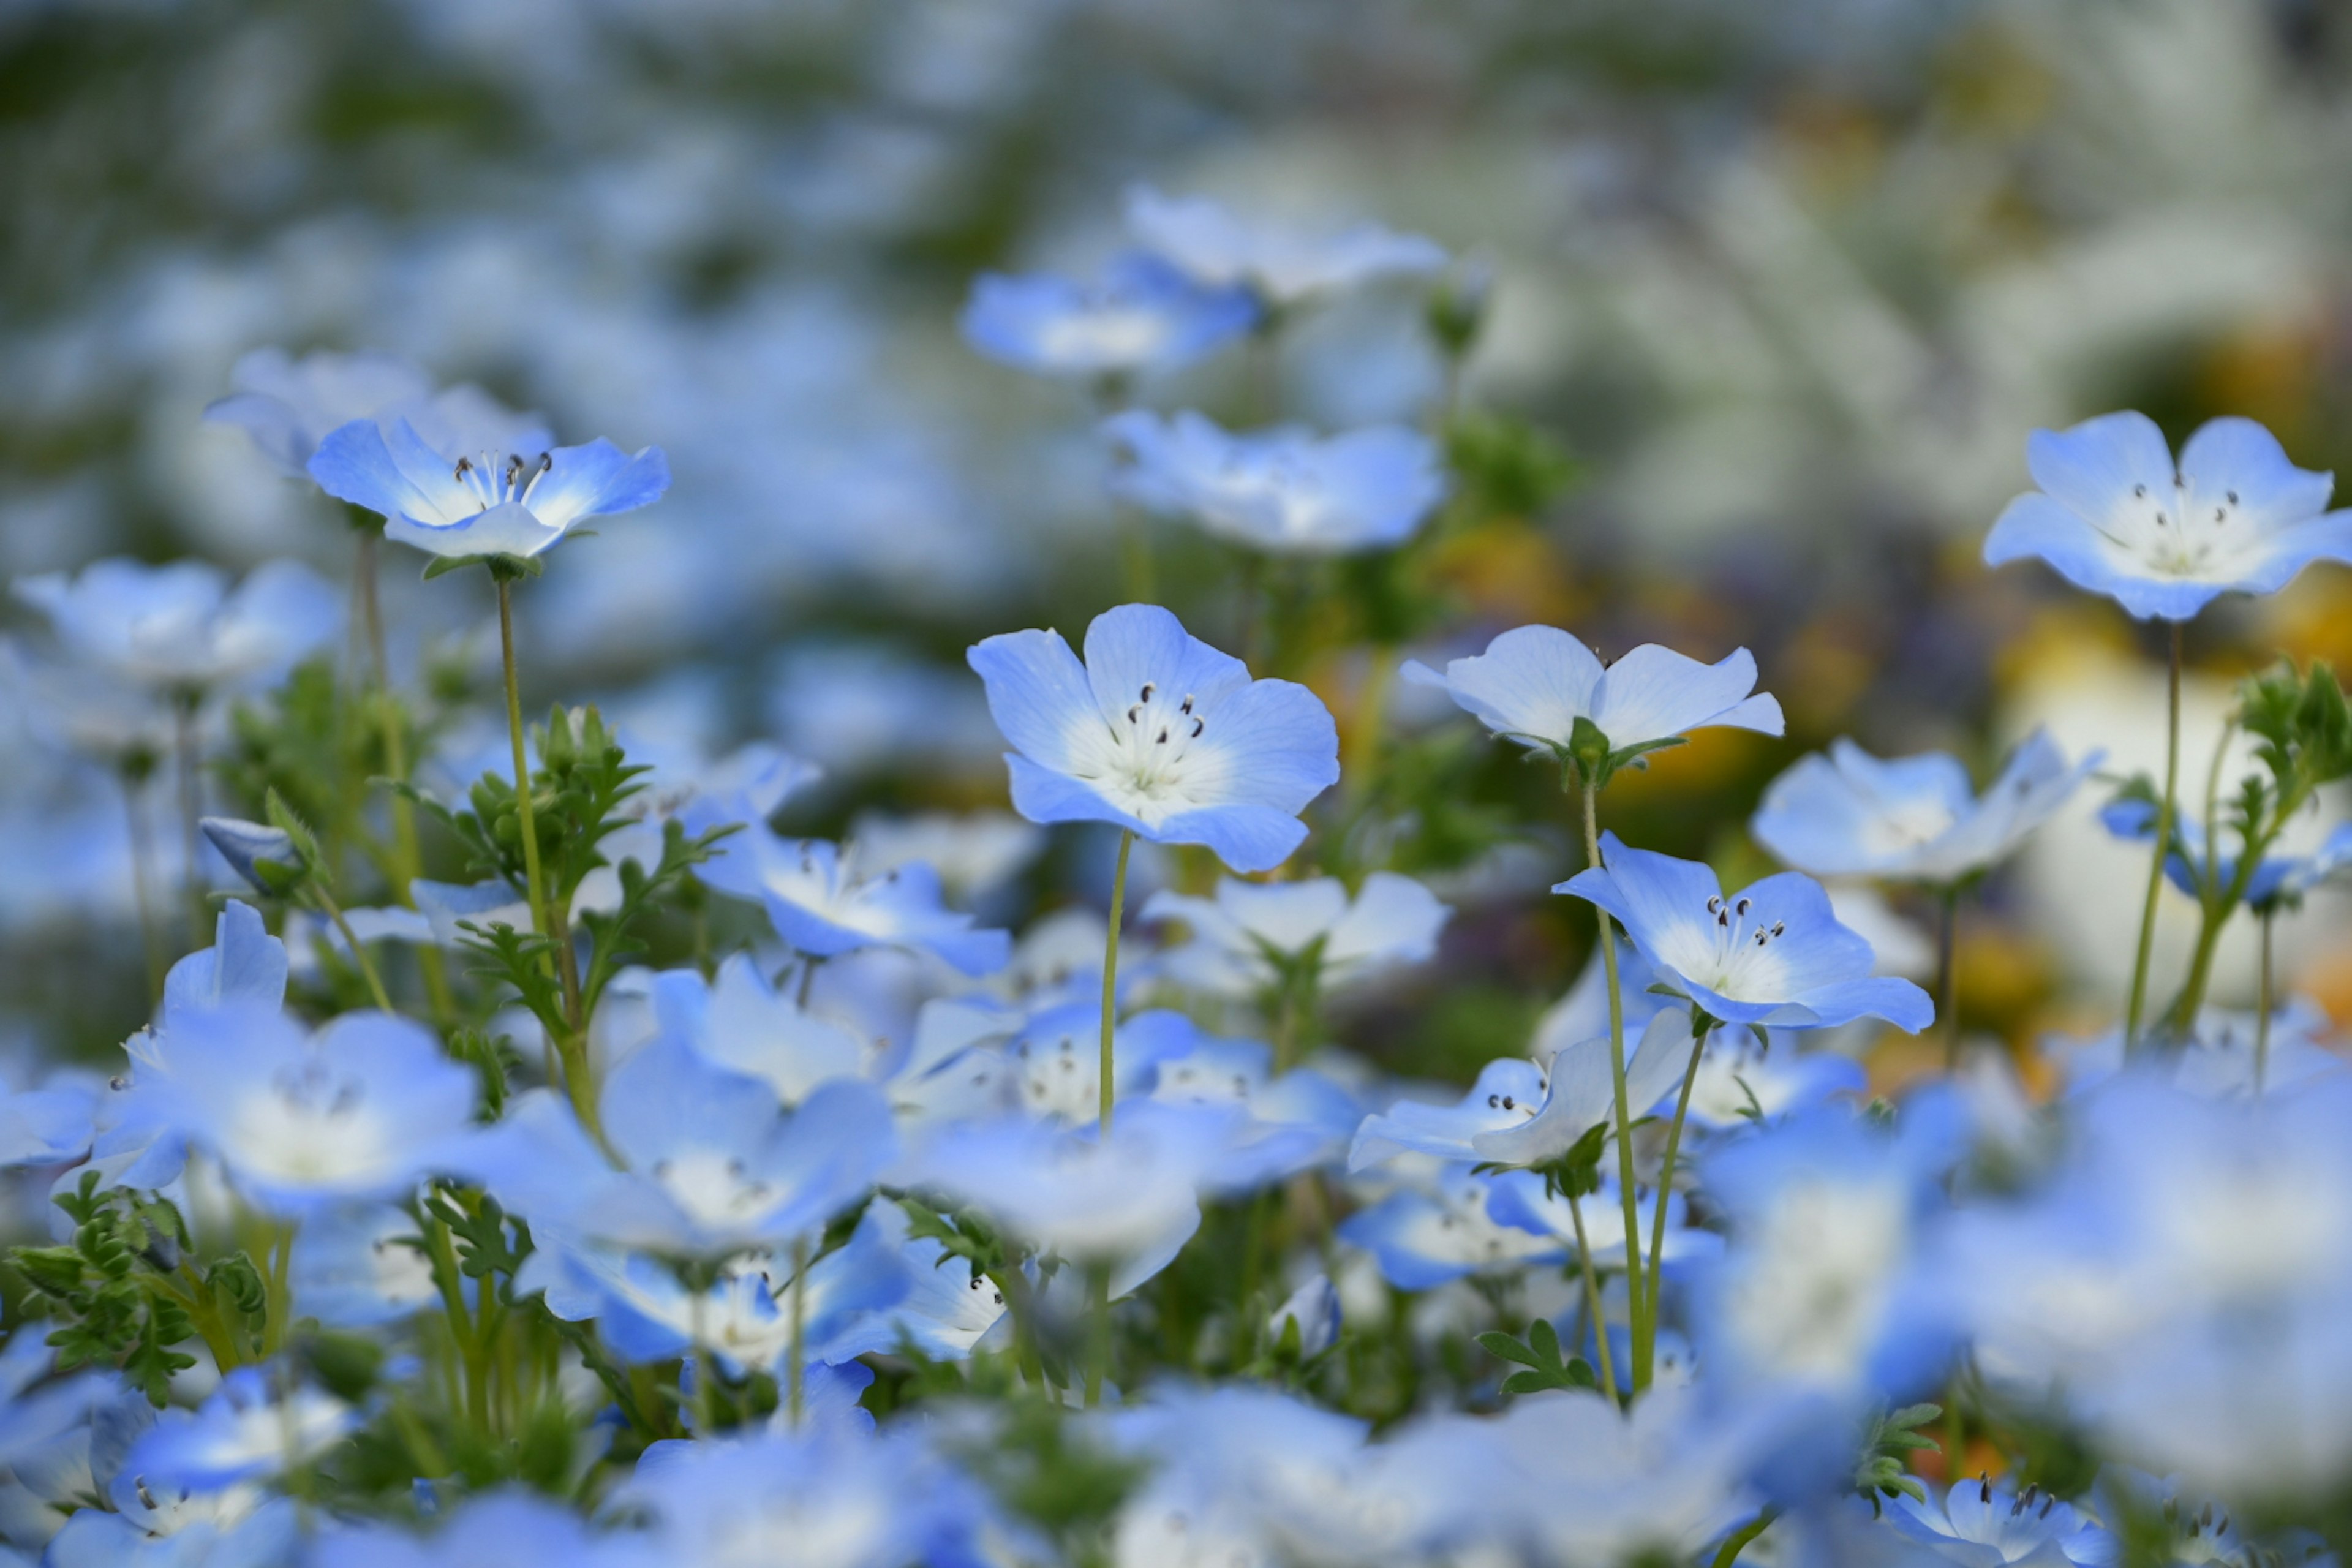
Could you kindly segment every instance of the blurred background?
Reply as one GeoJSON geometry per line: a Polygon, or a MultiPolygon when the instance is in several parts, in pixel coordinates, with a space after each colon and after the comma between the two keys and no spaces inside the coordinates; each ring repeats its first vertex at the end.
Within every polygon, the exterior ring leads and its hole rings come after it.
{"type": "MultiPolygon", "coordinates": [[[[2307,468],[2351,467],[2352,10],[2310,0],[0,0],[0,574],[66,569],[111,552],[244,564],[290,553],[342,581],[352,546],[339,510],[199,415],[249,349],[382,348],[550,416],[562,438],[666,447],[677,486],[658,508],[607,521],[519,595],[530,698],[597,699],[644,731],[704,749],[765,735],[827,770],[785,826],[835,832],[858,810],[1001,805],[999,745],[961,650],[990,631],[1084,622],[1126,592],[1090,406],[972,353],[956,321],[977,272],[1091,268],[1119,247],[1121,195],[1137,181],[1295,221],[1371,219],[1431,237],[1496,279],[1460,396],[1536,441],[1547,482],[1486,493],[1428,569],[1446,609],[1405,650],[1435,658],[1530,619],[1569,626],[1609,654],[1653,639],[1709,659],[1746,644],[1790,717],[1786,742],[1717,731],[1611,795],[1621,831],[1744,876],[1769,869],[1741,827],[1769,778],[1839,733],[1885,754],[1948,746],[1985,775],[2033,723],[2126,771],[2161,759],[2162,675],[2151,635],[2032,564],[1986,572],[1981,535],[2024,478],[2025,433],[2124,405],[2147,410],[2176,437],[2224,411],[2264,420],[2307,468]]],[[[1441,963],[1349,1031],[1390,1065],[1443,1074],[1515,1048],[1581,959],[1585,921],[1541,891],[1576,864],[1564,799],[1443,711],[1397,697],[1391,722],[1427,789],[1392,852],[1458,906],[1441,963]]],[[[19,714],[0,719],[0,966],[9,1027],[45,1045],[111,1046],[142,1015],[121,805],[19,714]]],[[[2097,832],[2089,795],[1992,889],[1960,946],[1969,1024],[2027,1047],[2045,1028],[2101,1026],[2118,1007],[2146,855],[2097,832]]],[[[1446,384],[1418,283],[1369,289],[1297,323],[1276,369],[1282,414],[1319,428],[1435,418],[1446,384]]],[[[2352,579],[2324,567],[2274,600],[2223,604],[2194,628],[2186,778],[2200,779],[2232,679],[2275,658],[2352,655],[2352,579]]],[[[495,668],[488,589],[471,574],[425,585],[397,552],[388,591],[395,662],[462,692],[495,668]]],[[[1160,536],[1162,595],[1203,636],[1235,635],[1234,557],[1171,531],[1160,536]]],[[[2280,938],[2287,973],[2342,1017],[2352,1002],[2345,906],[2319,900],[2280,938]]],[[[1234,353],[1145,389],[1146,401],[1246,421],[1260,391],[1234,353]]],[[[1080,845],[1033,873],[1032,907],[1099,895],[1100,868],[1080,845]]],[[[1365,652],[1335,648],[1297,669],[1359,724],[1365,652]]],[[[2218,994],[2251,995],[2243,953],[2224,961],[2218,994]]],[[[2185,900],[2163,935],[2186,952],[2185,900]]]]}

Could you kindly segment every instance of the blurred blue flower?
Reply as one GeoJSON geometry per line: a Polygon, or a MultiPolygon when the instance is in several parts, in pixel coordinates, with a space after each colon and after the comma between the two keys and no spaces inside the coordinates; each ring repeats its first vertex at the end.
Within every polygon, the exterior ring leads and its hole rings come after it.
{"type": "Polygon", "coordinates": [[[1695,729],[1726,725],[1779,736],[1784,724],[1777,699],[1754,690],[1757,673],[1754,657],[1743,647],[1711,667],[1658,645],[1644,643],[1607,665],[1580,639],[1553,626],[1528,626],[1504,632],[1491,641],[1485,654],[1450,660],[1442,675],[1417,661],[1407,661],[1401,672],[1409,682],[1441,689],[1499,736],[1533,747],[1568,753],[1580,719],[1591,721],[1615,752],[1672,741],[1695,729]]]}
{"type": "Polygon", "coordinates": [[[175,1015],[147,1048],[135,1090],[163,1123],[216,1158],[243,1194],[273,1213],[296,1218],[338,1202],[394,1196],[442,1166],[470,1125],[478,1080],[473,1069],[448,1058],[431,1032],[409,1020],[374,1011],[342,1014],[311,1036],[284,1014],[247,1004],[175,1015]]]}
{"type": "Polygon", "coordinates": [[[1827,753],[1811,753],[1773,781],[1749,826],[1755,839],[1786,865],[1816,877],[1864,876],[1949,885],[2000,862],[2064,804],[2105,755],[2096,749],[2070,765],[2048,733],[2037,729],[2015,752],[1980,798],[1974,795],[1965,766],[1947,753],[1933,752],[1888,761],[1874,757],[1846,739],[1835,741],[1827,753]]]}
{"type": "Polygon", "coordinates": [[[1556,1261],[1565,1254],[1557,1238],[1500,1222],[1488,1209],[1493,1179],[1456,1167],[1421,1185],[1406,1185],[1343,1220],[1336,1231],[1340,1239],[1371,1253],[1388,1282],[1405,1290],[1423,1290],[1475,1272],[1506,1276],[1528,1263],[1556,1261]]]}
{"type": "Polygon", "coordinates": [[[202,834],[237,876],[264,896],[277,896],[284,891],[284,880],[303,868],[303,858],[288,831],[265,824],[227,817],[207,816],[198,819],[202,834]]]}
{"type": "Polygon", "coordinates": [[[93,563],[74,574],[52,574],[16,580],[14,594],[47,616],[63,649],[79,660],[136,687],[181,694],[274,685],[299,661],[330,643],[343,624],[341,596],[311,569],[289,559],[265,563],[231,588],[227,574],[205,562],[184,561],[158,566],[116,557],[93,563]]]}
{"type": "Polygon", "coordinates": [[[1394,547],[1412,536],[1447,492],[1447,480],[1436,446],[1428,437],[1402,426],[1371,426],[1324,439],[1295,426],[1236,435],[1189,409],[1168,417],[1138,408],[1114,416],[1102,425],[1103,432],[1125,455],[1111,481],[1115,493],[1160,515],[1192,520],[1213,536],[1279,555],[1325,555],[1394,547]]]}
{"type": "Polygon", "coordinates": [[[2247,418],[2225,417],[2208,422],[2189,438],[2176,465],[2160,429],[2143,414],[2123,411],[2089,419],[2063,432],[2037,430],[2028,438],[2027,464],[2038,489],[2011,500],[1985,540],[1984,557],[1990,566],[2037,556],[2083,590],[2113,597],[2134,617],[2186,621],[2225,591],[2263,595],[2277,591],[2315,561],[2352,562],[2352,512],[2327,510],[2333,475],[2297,469],[2272,433],[2247,418]]]}
{"type": "Polygon", "coordinates": [[[289,1275],[295,1310],[331,1328],[365,1328],[401,1321],[420,1309],[439,1304],[439,1289],[423,1248],[419,1223],[397,1205],[340,1205],[308,1216],[296,1235],[289,1275]]]}
{"type": "Polygon", "coordinates": [[[388,1521],[372,1521],[331,1524],[313,1536],[304,1561],[312,1568],[508,1568],[525,1563],[562,1563],[567,1568],[651,1568],[662,1560],[641,1531],[600,1531],[559,1501],[520,1490],[498,1490],[467,1497],[430,1534],[421,1535],[388,1521]]]}
{"type": "Polygon", "coordinates": [[[1252,680],[1246,666],[1188,635],[1173,615],[1157,606],[1129,604],[1097,616],[1087,631],[1084,666],[1057,632],[1031,630],[989,637],[969,650],[998,725],[1017,751],[1006,753],[1015,809],[1036,822],[1099,821],[1115,824],[1154,842],[1206,845],[1235,871],[1267,870],[1287,858],[1307,833],[1296,814],[1339,778],[1337,729],[1328,710],[1307,688],[1284,680],[1252,680]]]}
{"type": "Polygon", "coordinates": [[[858,1198],[892,1159],[895,1146],[888,1106],[871,1086],[840,1079],[822,1084],[788,1114],[768,1082],[716,1066],[682,1039],[662,1034],[627,1057],[605,1079],[598,1100],[604,1138],[623,1168],[616,1169],[561,1100],[548,1090],[528,1092],[457,1156],[461,1167],[526,1219],[615,1246],[694,1258],[810,1237],[838,1212],[858,1198]]]}
{"type": "Polygon", "coordinates": [[[1178,369],[1204,356],[1254,327],[1259,310],[1249,291],[1239,288],[1202,286],[1156,256],[1128,254],[1113,259],[1097,286],[1045,274],[1017,277],[986,273],[978,278],[960,321],[965,340],[978,352],[1006,365],[1042,375],[1111,378],[1178,369]]]}
{"type": "Polygon", "coordinates": [[[1318,1271],[1307,1279],[1271,1313],[1266,1330],[1269,1340],[1277,1343],[1289,1326],[1297,1324],[1298,1354],[1303,1358],[1316,1356],[1335,1343],[1342,1325],[1342,1310],[1339,1294],[1328,1275],[1318,1271]]]}
{"type": "Polygon", "coordinates": [[[382,353],[316,351],[296,360],[277,347],[264,347],[243,355],[231,370],[232,393],[205,407],[204,419],[243,428],[265,458],[288,477],[303,478],[315,449],[331,432],[355,420],[373,419],[386,426],[404,417],[437,452],[536,451],[552,444],[538,416],[515,414],[470,384],[436,392],[428,374],[409,361],[382,353]]]}
{"type": "Polygon", "coordinates": [[[1899,1531],[1952,1561],[1980,1568],[2030,1562],[2042,1568],[2074,1564],[2104,1568],[2118,1560],[2122,1544],[2112,1533],[2081,1516],[2074,1506],[2034,1486],[2020,1492],[2012,1483],[1963,1479],[1925,1500],[1905,1494],[1893,1498],[1886,1510],[1899,1531]]]}
{"type": "MultiPolygon", "coordinates": [[[[2257,910],[2295,901],[2352,863],[2352,822],[2336,826],[2319,845],[2305,854],[2267,854],[2248,879],[2242,902],[2257,910]]],[[[2175,813],[2173,847],[2166,860],[2167,878],[2181,891],[2197,898],[2209,851],[2205,826],[2194,811],[2175,813]]],[[[2154,838],[2158,807],[2154,802],[2125,797],[2104,806],[2099,815],[2102,825],[2117,837],[2144,842],[2154,838]]],[[[2212,870],[2224,891],[2236,879],[2239,857],[2223,848],[2215,855],[2212,870]]]]}
{"type": "Polygon", "coordinates": [[[1815,1106],[1839,1094],[1860,1093],[1868,1080],[1862,1062],[1830,1048],[1801,1050],[1786,1040],[1774,1049],[1769,1029],[1719,1030],[1711,1039],[1693,1083],[1688,1115],[1690,1126],[1710,1130],[1734,1129],[1777,1119],[1815,1106]]]}
{"type": "Polygon", "coordinates": [[[1707,866],[1626,847],[1612,834],[1602,835],[1602,866],[1587,869],[1553,889],[1599,904],[1623,924],[1629,937],[1661,974],[1709,1016],[1723,1022],[1793,1028],[1825,1027],[1874,1016],[1915,1034],[1933,1021],[1934,1005],[1924,991],[1906,979],[1873,975],[1870,943],[1837,921],[1823,889],[1811,878],[1791,871],[1767,878],[1727,898],[1707,866]]]}
{"type": "Polygon", "coordinates": [[[1159,970],[1180,986],[1211,996],[1253,998],[1283,978],[1281,967],[1313,960],[1318,987],[1328,992],[1376,978],[1395,967],[1426,961],[1435,955],[1438,936],[1453,911],[1420,882],[1394,872],[1374,871],[1351,896],[1345,883],[1332,877],[1264,883],[1223,877],[1211,899],[1163,889],[1152,893],[1139,910],[1143,921],[1176,921],[1189,927],[1191,940],[1160,954],[1159,970]]]}
{"type": "MultiPolygon", "coordinates": [[[[1548,1238],[1572,1257],[1576,1247],[1576,1215],[1568,1199],[1530,1171],[1499,1173],[1490,1181],[1486,1212],[1493,1222],[1548,1238]]],[[[1597,1270],[1622,1271],[1625,1268],[1624,1207],[1614,1177],[1609,1177],[1580,1200],[1585,1238],[1597,1270]]],[[[1696,1259],[1712,1259],[1722,1252],[1723,1237],[1693,1223],[1685,1196],[1677,1191],[1668,1195],[1662,1266],[1672,1279],[1696,1259]]],[[[1636,1212],[1642,1251],[1646,1260],[1661,1194],[1655,1187],[1642,1186],[1637,1189],[1636,1212]]]]}
{"type": "Polygon", "coordinates": [[[133,1444],[121,1467],[125,1475],[144,1479],[152,1489],[186,1488],[202,1492],[277,1476],[289,1467],[307,1463],[333,1447],[358,1424],[358,1414],[346,1403],[299,1381],[290,1366],[274,1363],[239,1367],[224,1374],[216,1389],[191,1416],[169,1412],[133,1444]]]}
{"type": "MultiPolygon", "coordinates": [[[[2179,1091],[2206,1100],[2238,1098],[2253,1094],[2258,1014],[2208,1006],[2200,1009],[2193,1030],[2153,1061],[2132,1063],[2135,1072],[2164,1077],[2179,1091]]],[[[2309,998],[2295,995],[2273,1011],[2263,1047],[2264,1092],[2283,1092],[2311,1079],[2346,1073],[2352,1066],[2330,1045],[2336,1027],[2328,1015],[2309,998]]],[[[2126,1070],[2127,1059],[2121,1025],[2089,1038],[2045,1037],[2041,1047],[2042,1058],[2055,1068],[2068,1094],[2077,1094],[2108,1082],[2126,1070]]]]}
{"type": "Polygon", "coordinates": [[[1265,221],[1246,221],[1206,196],[1169,197],[1148,186],[1136,186],[1126,195],[1126,222],[1129,237],[1144,249],[1166,259],[1200,283],[1212,287],[1245,286],[1271,307],[1285,307],[1384,276],[1427,276],[1445,267],[1448,253],[1433,240],[1365,223],[1332,230],[1315,230],[1265,221]]]}
{"type": "Polygon", "coordinates": [[[385,536],[444,558],[536,557],[583,519],[631,510],[658,500],[670,485],[667,458],[657,447],[630,456],[606,441],[529,453],[509,448],[446,453],[436,447],[404,417],[386,430],[372,420],[356,420],[330,433],[310,459],[308,470],[328,494],[385,517],[385,536]]]}
{"type": "Polygon", "coordinates": [[[738,952],[727,958],[709,982],[695,969],[664,972],[654,978],[652,994],[657,1026],[664,1034],[683,1041],[722,1068],[764,1080],[783,1105],[797,1105],[820,1085],[831,1079],[865,1078],[879,1066],[873,1042],[859,1040],[836,1018],[802,1008],[791,995],[772,985],[750,953],[738,952]]]}
{"type": "Polygon", "coordinates": [[[824,959],[878,943],[930,952],[966,974],[986,974],[1003,967],[1011,953],[1011,935],[1002,930],[974,929],[973,917],[946,908],[937,873],[921,862],[895,867],[866,879],[855,875],[855,853],[824,840],[787,840],[757,824],[724,840],[698,874],[710,889],[763,904],[780,937],[803,954],[824,959]]]}

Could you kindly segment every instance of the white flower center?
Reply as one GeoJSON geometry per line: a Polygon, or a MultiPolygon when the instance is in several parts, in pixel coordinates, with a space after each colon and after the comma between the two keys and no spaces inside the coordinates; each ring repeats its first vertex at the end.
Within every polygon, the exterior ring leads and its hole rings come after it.
{"type": "Polygon", "coordinates": [[[1775,945],[1785,933],[1785,921],[1759,908],[1746,894],[1729,901],[1718,895],[1708,898],[1701,919],[1672,929],[1662,944],[1667,963],[1689,980],[1734,1001],[1768,1002],[1786,999],[1786,965],[1775,945]]]}
{"type": "Polygon", "coordinates": [[[1086,724],[1072,770],[1075,776],[1091,784],[1111,803],[1150,826],[1209,803],[1193,795],[1202,771],[1196,745],[1208,733],[1208,716],[1194,694],[1173,695],[1148,681],[1120,716],[1108,727],[1086,724]]]}
{"type": "Polygon", "coordinates": [[[384,1152],[384,1129],[369,1103],[364,1081],[316,1063],[284,1069],[244,1097],[226,1144],[231,1164],[281,1182],[329,1183],[370,1172],[380,1164],[384,1152]]]}
{"type": "Polygon", "coordinates": [[[764,1211],[776,1196],[770,1183],[751,1178],[743,1161],[711,1150],[694,1150],[655,1162],[650,1175],[674,1201],[698,1223],[717,1225],[738,1221],[764,1211]]]}
{"type": "Polygon", "coordinates": [[[501,463],[496,453],[485,451],[477,458],[460,456],[454,468],[454,478],[467,489],[482,511],[511,502],[527,506],[541,479],[551,469],[551,453],[541,453],[534,462],[518,454],[509,454],[501,463]]]}
{"type": "Polygon", "coordinates": [[[2093,519],[2094,526],[2111,542],[2159,573],[2191,581],[2236,576],[2236,563],[2258,545],[2258,525],[2242,509],[2237,490],[2228,490],[2216,500],[2199,497],[2193,477],[2175,477],[2168,497],[2137,483],[2104,521],[2093,519]]]}

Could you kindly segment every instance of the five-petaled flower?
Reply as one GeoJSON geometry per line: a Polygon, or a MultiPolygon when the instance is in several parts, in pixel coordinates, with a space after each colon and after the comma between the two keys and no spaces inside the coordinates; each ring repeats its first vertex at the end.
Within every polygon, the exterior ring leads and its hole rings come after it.
{"type": "Polygon", "coordinates": [[[1159,514],[1192,520],[1209,532],[1276,555],[1327,555],[1396,546],[1418,530],[1446,493],[1446,481],[1436,447],[1426,436],[1400,426],[1371,426],[1324,439],[1296,426],[1237,435],[1189,410],[1167,418],[1139,408],[1115,416],[1101,427],[1129,460],[1112,478],[1117,493],[1159,514]]]}

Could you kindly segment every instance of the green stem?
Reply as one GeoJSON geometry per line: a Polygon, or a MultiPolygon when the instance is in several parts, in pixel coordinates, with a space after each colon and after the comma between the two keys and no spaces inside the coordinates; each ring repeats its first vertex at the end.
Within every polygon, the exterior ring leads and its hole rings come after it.
{"type": "Polygon", "coordinates": [[[174,707],[174,751],[184,856],[184,891],[188,911],[191,950],[205,947],[207,910],[202,870],[199,819],[202,813],[199,752],[196,726],[198,699],[192,693],[181,697],[174,707]]]}
{"type": "Polygon", "coordinates": [[[2268,1042],[2273,1001],[2273,933],[2274,910],[2266,907],[2259,914],[2260,952],[2256,1029],[2253,1047],[2252,1089],[2254,1097],[2259,1100],[2264,1093],[2268,1042]]]}
{"type": "Polygon", "coordinates": [[[1654,1216],[1645,1299],[1650,1310],[1649,1320],[1654,1347],[1658,1304],[1660,1300],[1663,1244],[1680,1140],[1711,1022],[1695,1022],[1691,1054],[1666,1135],[1654,1216]]]}
{"type": "Polygon", "coordinates": [[[1110,900],[1103,976],[1098,1067],[1098,1112],[1100,1135],[1107,1143],[1112,1129],[1115,1089],[1114,1060],[1117,967],[1128,868],[1134,837],[1131,830],[1121,829],[1110,900]]]}
{"type": "Polygon", "coordinates": [[[1944,1066],[1948,1077],[1958,1069],[1960,1044],[1960,1032],[1957,1006],[1957,982],[1956,952],[1959,885],[1956,882],[1941,889],[1937,1003],[1944,1037],[1944,1066]]]}
{"type": "MultiPolygon", "coordinates": [[[[1643,1288],[1626,1072],[1623,1005],[1612,916],[1596,904],[1599,952],[1603,964],[1609,1006],[1612,1094],[1625,1237],[1628,1299],[1633,1359],[1628,1373],[1633,1391],[1638,1394],[1649,1385],[1655,1319],[1643,1288]]],[[[1583,830],[1589,867],[1601,868],[1596,789],[1589,784],[1580,787],[1583,830]]]]}
{"type": "Polygon", "coordinates": [[[128,766],[123,771],[121,783],[129,835],[134,900],[142,939],[151,1009],[161,1003],[165,966],[161,936],[156,924],[151,879],[152,872],[152,844],[144,812],[140,808],[142,782],[128,766]]]}
{"type": "Polygon", "coordinates": [[[805,1236],[794,1239],[793,1252],[794,1272],[790,1308],[789,1363],[787,1375],[787,1412],[790,1427],[796,1432],[802,1425],[804,1404],[805,1319],[805,1288],[809,1247],[805,1236]]]}
{"type": "Polygon", "coordinates": [[[1088,1278],[1090,1330],[1087,1364],[1085,1376],[1085,1405],[1088,1409],[1098,1407],[1110,1357],[1109,1265],[1098,1263],[1089,1266],[1088,1278]]]}
{"type": "Polygon", "coordinates": [[[2169,622],[2168,736],[2165,783],[2156,825],[2155,845],[2145,897],[2125,1026],[2125,1049],[2127,1057],[2138,1047],[2158,900],[2170,844],[2177,796],[2180,733],[2180,686],[2183,658],[2183,623],[2169,622]]]}
{"type": "MultiPolygon", "coordinates": [[[[404,729],[393,689],[376,572],[378,530],[371,521],[359,529],[354,572],[369,650],[387,777],[397,786],[408,779],[404,729]]],[[[389,801],[394,839],[392,896],[401,907],[415,908],[412,882],[421,874],[422,861],[412,802],[395,787],[389,801]]],[[[419,968],[434,1016],[446,1026],[454,1015],[446,973],[438,947],[428,943],[419,951],[419,968]]]]}
{"type": "Polygon", "coordinates": [[[364,945],[359,941],[335,900],[314,882],[307,889],[316,910],[330,920],[345,942],[377,1007],[387,1014],[394,1011],[376,968],[364,945]]]}
{"type": "Polygon", "coordinates": [[[1580,1198],[1571,1191],[1569,1199],[1589,1318],[1592,1325],[1602,1389],[1612,1405],[1618,1404],[1620,1398],[1607,1323],[1604,1317],[1597,1277],[1580,1209],[1580,1198]]]}
{"type": "Polygon", "coordinates": [[[1712,1568],[1731,1568],[1744,1548],[1765,1531],[1779,1515],[1779,1508],[1768,1506],[1752,1521],[1727,1538],[1712,1561],[1712,1568]]]}

